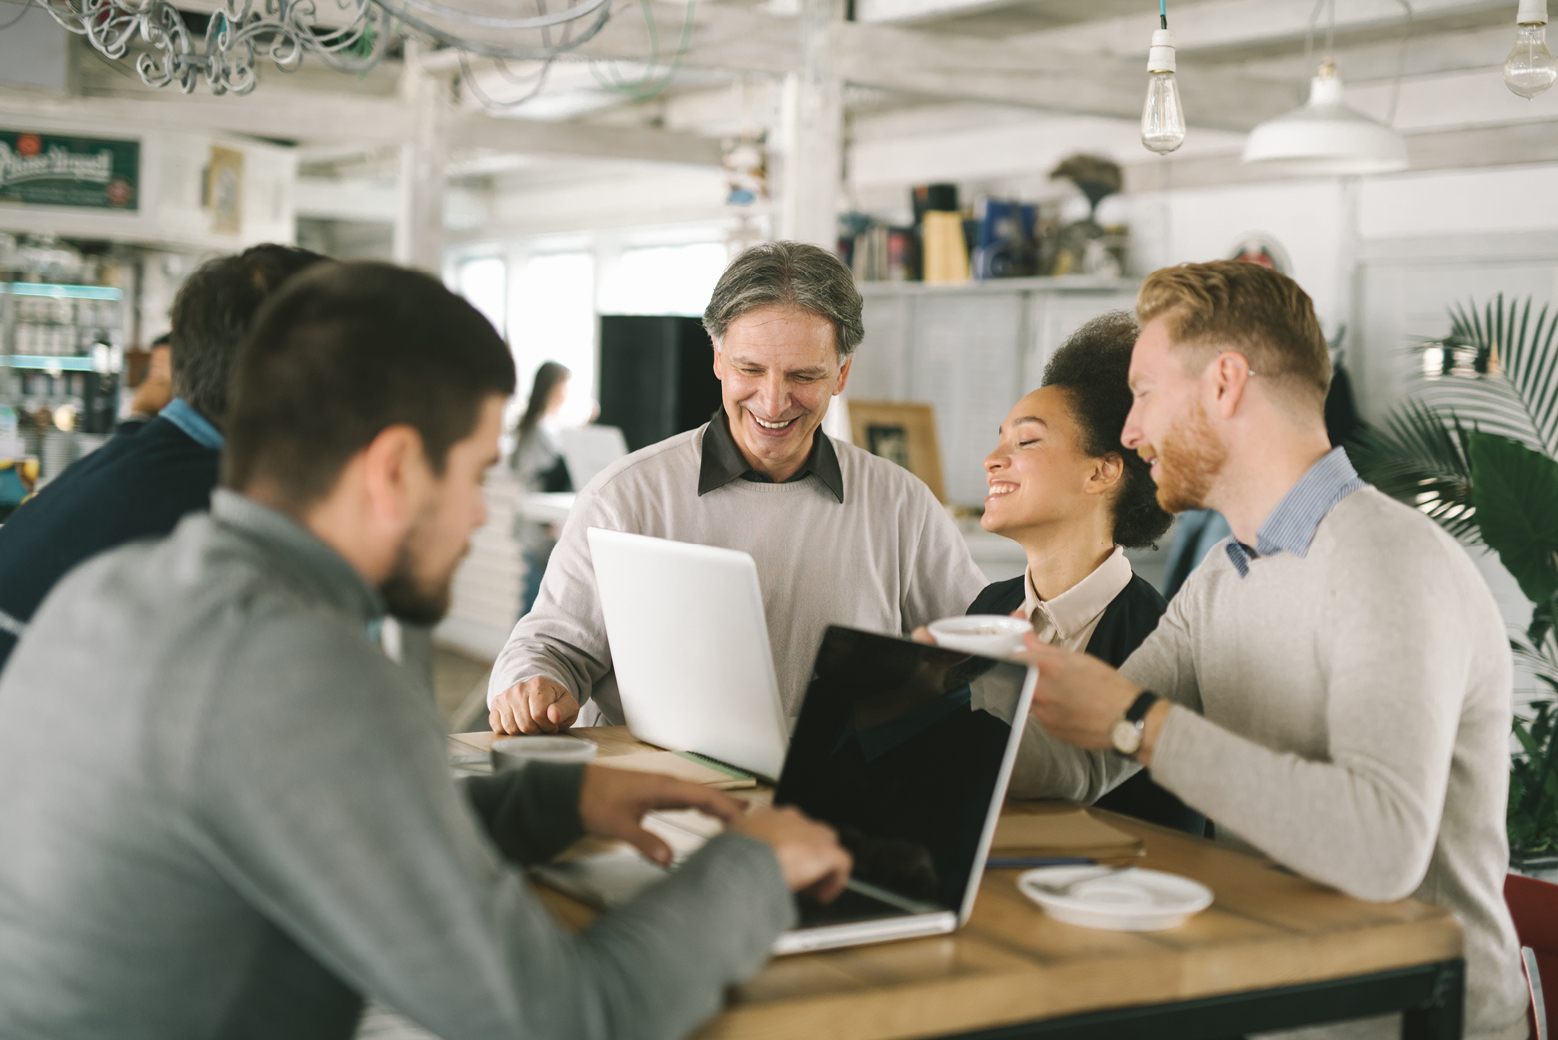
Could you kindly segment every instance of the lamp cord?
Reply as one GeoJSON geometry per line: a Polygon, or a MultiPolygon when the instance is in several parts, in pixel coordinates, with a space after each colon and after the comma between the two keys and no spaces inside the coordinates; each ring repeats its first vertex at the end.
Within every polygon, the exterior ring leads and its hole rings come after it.
{"type": "Polygon", "coordinates": [[[1386,122],[1387,126],[1393,126],[1398,104],[1401,82],[1404,75],[1406,60],[1413,24],[1414,13],[1409,0],[1397,0],[1405,10],[1405,23],[1392,90],[1391,100],[1386,122]]]}
{"type": "MultiPolygon", "coordinates": [[[[1413,25],[1414,11],[1409,0],[1396,0],[1405,10],[1405,25],[1397,61],[1386,125],[1393,126],[1397,111],[1401,81],[1404,75],[1406,61],[1413,25]]],[[[1328,61],[1334,54],[1335,0],[1317,0],[1311,14],[1306,41],[1304,66],[1307,71],[1312,65],[1312,53],[1315,29],[1321,12],[1329,4],[1329,16],[1326,34],[1326,53],[1328,61]]]]}
{"type": "Polygon", "coordinates": [[[1160,0],[1160,29],[1167,30],[1166,9],[1166,0],[1160,0]]]}

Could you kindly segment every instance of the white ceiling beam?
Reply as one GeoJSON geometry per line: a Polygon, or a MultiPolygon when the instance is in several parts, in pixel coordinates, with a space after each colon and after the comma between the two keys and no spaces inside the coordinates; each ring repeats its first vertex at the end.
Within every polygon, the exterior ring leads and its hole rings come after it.
{"type": "MultiPolygon", "coordinates": [[[[799,28],[794,17],[775,17],[760,10],[705,3],[695,7],[689,48],[680,61],[683,67],[780,74],[795,70],[800,64],[799,28]]],[[[685,6],[658,0],[649,5],[656,26],[658,43],[654,44],[641,5],[621,5],[600,34],[567,54],[570,59],[593,58],[645,62],[657,45],[662,64],[668,63],[679,41],[687,10],[685,6]]],[[[464,32],[472,43],[501,47],[536,46],[540,40],[472,26],[464,32]]],[[[459,51],[444,50],[423,58],[425,69],[453,74],[461,70],[459,51]]],[[[470,58],[473,69],[490,67],[490,61],[470,58]]]]}
{"type": "MultiPolygon", "coordinates": [[[[31,124],[50,119],[79,122],[322,142],[340,146],[352,141],[367,147],[403,144],[410,132],[410,110],[397,100],[282,91],[217,97],[173,93],[152,99],[51,97],[35,91],[0,91],[0,112],[31,124]]],[[[584,124],[526,122],[473,112],[456,114],[451,125],[451,146],[514,154],[597,157],[698,165],[720,165],[720,143],[691,134],[648,129],[592,126],[584,124]]]]}
{"type": "MultiPolygon", "coordinates": [[[[1146,89],[1145,59],[1140,62],[1047,51],[1026,43],[986,40],[856,23],[841,26],[840,70],[847,82],[921,95],[985,101],[1080,114],[1139,119],[1146,89]]],[[[1193,125],[1242,130],[1293,107],[1297,101],[1292,86],[1209,68],[1180,81],[1188,121],[1193,125]]]]}
{"type": "Polygon", "coordinates": [[[296,93],[283,91],[214,97],[207,94],[182,95],[172,88],[170,93],[146,99],[109,97],[68,98],[0,92],[0,109],[21,114],[34,121],[51,118],[113,124],[131,128],[145,127],[295,140],[338,141],[349,140],[375,144],[399,144],[409,130],[409,113],[393,100],[353,97],[349,95],[296,93]]]}
{"type": "MultiPolygon", "coordinates": [[[[1482,127],[1405,135],[1410,172],[1491,167],[1558,162],[1558,120],[1508,126],[1482,127]]],[[[1159,191],[1169,187],[1176,191],[1287,179],[1258,164],[1243,164],[1238,153],[1148,160],[1124,166],[1126,193],[1159,191]]]]}
{"type": "MultiPolygon", "coordinates": [[[[1399,67],[1405,80],[1501,66],[1513,42],[1513,27],[1500,25],[1457,32],[1414,36],[1407,45],[1403,67],[1400,41],[1382,41],[1336,48],[1334,58],[1344,80],[1349,85],[1394,79],[1399,67]]],[[[1252,58],[1236,62],[1220,63],[1220,67],[1257,77],[1294,82],[1306,79],[1314,74],[1319,58],[1316,54],[1307,66],[1301,50],[1279,56],[1252,58]]],[[[1202,62],[1193,59],[1183,63],[1189,74],[1204,66],[1202,62]]]]}
{"type": "MultiPolygon", "coordinates": [[[[856,22],[840,25],[839,70],[847,83],[922,95],[987,101],[1060,111],[1138,118],[1145,93],[1145,49],[1140,59],[1100,59],[1026,41],[990,40],[856,22]]],[[[688,52],[680,59],[683,67],[778,74],[796,69],[799,61],[799,33],[796,18],[769,15],[761,10],[704,4],[695,8],[695,26],[688,52]]],[[[1225,70],[1206,70],[1194,83],[1182,79],[1190,121],[1197,125],[1243,129],[1293,106],[1296,99],[1292,88],[1225,70]]],[[[650,50],[647,27],[636,6],[624,9],[602,33],[569,56],[644,60],[650,50]]],[[[651,5],[663,43],[680,25],[685,8],[660,0],[651,5]]],[[[459,71],[458,54],[444,52],[425,59],[428,67],[451,73],[459,71]]]]}
{"type": "MultiPolygon", "coordinates": [[[[1304,40],[1315,8],[1314,0],[1209,0],[1192,4],[1169,3],[1168,18],[1181,58],[1201,52],[1304,40]]],[[[1157,13],[1147,4],[1140,15],[1102,19],[1014,38],[1023,42],[1079,53],[1126,55],[1146,52],[1152,30],[1157,27],[1157,13]]],[[[1347,34],[1404,26],[1405,11],[1398,0],[1349,0],[1335,6],[1336,33],[1347,34]]],[[[1416,23],[1427,23],[1462,16],[1493,16],[1507,10],[1512,32],[1515,6],[1507,0],[1411,0],[1416,23]]],[[[1322,40],[1327,19],[1323,16],[1316,30],[1322,40]]]]}
{"type": "Polygon", "coordinates": [[[477,148],[500,153],[622,159],[704,166],[719,166],[721,161],[721,147],[718,141],[688,133],[629,127],[608,127],[577,123],[544,122],[492,117],[471,111],[454,117],[450,128],[451,146],[455,148],[477,148]]]}

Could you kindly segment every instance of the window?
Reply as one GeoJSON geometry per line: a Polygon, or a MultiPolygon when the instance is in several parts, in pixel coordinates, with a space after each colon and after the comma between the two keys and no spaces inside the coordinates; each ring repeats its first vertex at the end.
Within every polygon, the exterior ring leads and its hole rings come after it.
{"type": "Polygon", "coordinates": [[[506,334],[505,325],[507,304],[506,265],[503,258],[488,256],[470,258],[460,261],[456,273],[456,291],[481,312],[502,335],[506,334]]]}
{"type": "Polygon", "coordinates": [[[574,252],[534,255],[526,263],[512,297],[509,326],[511,348],[515,356],[521,411],[528,398],[534,373],[543,362],[553,359],[572,371],[568,397],[559,418],[564,425],[579,425],[591,420],[595,398],[596,326],[594,260],[590,253],[574,252]]]}
{"type": "Polygon", "coordinates": [[[717,241],[673,246],[624,249],[619,264],[601,281],[600,313],[654,315],[702,315],[713,289],[728,262],[726,247],[717,241]]]}

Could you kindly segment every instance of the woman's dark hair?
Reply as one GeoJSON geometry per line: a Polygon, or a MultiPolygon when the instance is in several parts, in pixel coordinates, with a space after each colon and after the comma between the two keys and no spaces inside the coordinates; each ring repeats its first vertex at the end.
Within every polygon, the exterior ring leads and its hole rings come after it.
{"type": "Polygon", "coordinates": [[[1158,503],[1148,464],[1134,451],[1125,450],[1119,439],[1133,401],[1127,378],[1131,356],[1139,330],[1134,317],[1126,311],[1112,311],[1093,319],[1072,334],[1046,365],[1042,386],[1065,389],[1072,416],[1080,431],[1078,449],[1093,459],[1117,454],[1123,461],[1122,483],[1113,503],[1114,520],[1113,537],[1117,544],[1132,548],[1149,546],[1169,530],[1173,518],[1158,503]]]}
{"type": "Polygon", "coordinates": [[[223,486],[241,490],[258,480],[266,481],[283,494],[290,508],[302,508],[328,494],[348,461],[388,426],[405,423],[419,431],[425,456],[435,474],[442,474],[451,446],[473,433],[488,395],[512,395],[515,385],[514,363],[503,340],[481,313],[427,274],[386,264],[357,262],[319,265],[292,278],[266,302],[240,352],[235,368],[223,461],[223,486]]]}
{"type": "Polygon", "coordinates": [[[517,429],[518,434],[522,437],[531,432],[545,413],[548,401],[555,387],[571,377],[571,372],[566,366],[554,361],[545,361],[536,371],[526,410],[520,420],[517,429]]]}

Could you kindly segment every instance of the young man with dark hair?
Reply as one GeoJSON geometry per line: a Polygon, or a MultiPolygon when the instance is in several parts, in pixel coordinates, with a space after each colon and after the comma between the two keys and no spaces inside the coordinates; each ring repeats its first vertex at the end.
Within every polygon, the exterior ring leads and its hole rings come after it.
{"type": "Polygon", "coordinates": [[[349,1038],[368,994],[450,1040],[496,1037],[670,1038],[684,1035],[719,1007],[724,989],[757,968],[795,913],[790,891],[815,887],[825,899],[841,890],[851,862],[830,831],[792,809],[742,811],[726,794],[672,779],[605,768],[539,764],[458,785],[448,775],[443,726],[423,692],[367,636],[384,612],[431,622],[446,609],[454,569],[484,517],[482,476],[497,459],[503,405],[515,387],[512,363],[503,341],[475,309],[424,274],[377,264],[340,264],[303,274],[280,293],[258,320],[235,379],[224,480],[209,513],[186,518],[166,540],[121,548],[77,568],[45,602],[0,683],[0,1035],[161,1040],[172,1037],[349,1038]],[[730,825],[665,881],[575,935],[559,925],[528,887],[520,865],[547,858],[586,833],[626,840],[663,863],[671,850],[639,825],[646,810],[696,806],[730,825]]]}
{"type": "Polygon", "coordinates": [[[185,514],[206,509],[217,481],[230,370],[241,341],[262,302],[290,276],[327,258],[305,250],[267,243],[205,263],[188,278],[176,296],[172,312],[171,355],[173,400],[133,435],[120,435],[65,470],[0,526],[0,670],[41,601],[66,572],[92,555],[135,539],[166,535],[185,514]]]}
{"type": "MultiPolygon", "coordinates": [[[[1331,372],[1326,347],[1310,300],[1293,280],[1252,263],[1216,262],[1163,269],[1148,277],[1138,296],[1139,335],[1129,371],[1135,400],[1121,440],[1150,463],[1160,503],[1169,510],[1213,508],[1225,515],[1233,533],[1190,576],[1156,629],[1117,672],[1093,657],[1030,641],[1029,658],[1041,671],[1032,711],[1052,741],[1048,794],[1091,801],[1139,766],[1149,766],[1155,781],[1216,822],[1217,838],[1268,855],[1298,873],[1361,899],[1387,901],[1413,896],[1452,910],[1466,934],[1466,1036],[1475,1040],[1524,1040],[1526,996],[1515,933],[1501,893],[1509,856],[1504,828],[1511,713],[1511,659],[1504,626],[1489,590],[1464,550],[1430,519],[1364,484],[1327,436],[1323,408],[1331,372]]],[[[1396,1036],[1389,1023],[1374,1021],[1331,1030],[1347,1036],[1396,1036]]]]}

